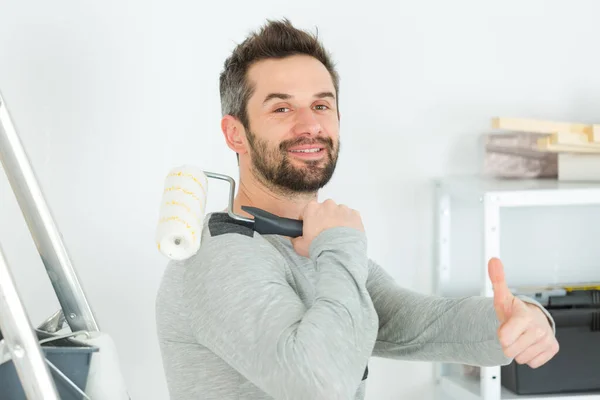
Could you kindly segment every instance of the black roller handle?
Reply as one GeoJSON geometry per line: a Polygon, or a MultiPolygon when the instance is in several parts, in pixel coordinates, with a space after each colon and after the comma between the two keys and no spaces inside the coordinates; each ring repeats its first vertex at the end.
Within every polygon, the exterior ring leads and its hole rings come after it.
{"type": "Polygon", "coordinates": [[[268,212],[259,208],[247,206],[241,206],[242,210],[246,211],[254,217],[254,230],[261,234],[276,234],[291,237],[297,237],[302,236],[303,228],[303,223],[299,220],[281,217],[268,212]]]}

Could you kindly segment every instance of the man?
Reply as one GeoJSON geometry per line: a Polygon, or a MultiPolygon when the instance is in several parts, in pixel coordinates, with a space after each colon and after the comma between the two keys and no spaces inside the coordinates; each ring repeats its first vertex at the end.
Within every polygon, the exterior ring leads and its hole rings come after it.
{"type": "Polygon", "coordinates": [[[157,299],[158,334],[171,399],[283,399],[332,400],[364,399],[369,357],[376,356],[404,360],[441,361],[483,366],[508,364],[513,358],[534,368],[546,363],[558,350],[553,322],[548,313],[534,300],[514,297],[507,288],[499,259],[490,260],[489,273],[495,288],[494,298],[470,297],[455,299],[423,295],[402,288],[377,264],[367,257],[367,241],[359,213],[331,200],[317,202],[317,192],[329,181],[335,169],[339,147],[338,77],[330,57],[314,36],[296,29],[287,21],[269,22],[234,49],[219,79],[223,114],[221,125],[227,145],[239,156],[240,184],[233,211],[246,217],[240,206],[252,205],[281,216],[303,220],[303,236],[294,239],[275,235],[260,235],[245,224],[234,221],[225,212],[207,215],[200,251],[188,261],[169,263],[157,299]]]}

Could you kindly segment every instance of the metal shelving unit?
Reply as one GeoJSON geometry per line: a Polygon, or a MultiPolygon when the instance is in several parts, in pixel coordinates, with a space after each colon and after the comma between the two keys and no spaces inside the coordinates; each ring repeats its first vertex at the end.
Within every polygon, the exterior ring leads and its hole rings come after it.
{"type": "MultiPolygon", "coordinates": [[[[594,259],[600,259],[600,249],[593,243],[600,234],[600,183],[561,182],[554,180],[504,180],[473,176],[457,176],[436,181],[436,229],[434,286],[436,294],[447,296],[480,295],[492,297],[493,291],[487,272],[487,260],[498,256],[504,263],[509,286],[554,284],[566,281],[600,280],[600,268],[593,266],[594,259]],[[579,223],[587,232],[575,228],[575,223],[579,223]]],[[[517,395],[501,386],[501,367],[485,367],[477,369],[475,374],[464,374],[464,366],[436,363],[437,392],[440,399],[473,400],[527,399],[582,400],[600,400],[600,393],[591,393],[552,395],[517,395]]]]}

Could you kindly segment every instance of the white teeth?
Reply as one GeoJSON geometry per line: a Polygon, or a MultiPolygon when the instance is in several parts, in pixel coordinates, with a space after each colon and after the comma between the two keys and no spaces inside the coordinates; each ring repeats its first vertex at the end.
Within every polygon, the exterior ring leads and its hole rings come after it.
{"type": "Polygon", "coordinates": [[[297,152],[308,153],[312,153],[317,152],[321,150],[320,148],[314,148],[314,149],[296,150],[291,150],[291,152],[297,152]]]}

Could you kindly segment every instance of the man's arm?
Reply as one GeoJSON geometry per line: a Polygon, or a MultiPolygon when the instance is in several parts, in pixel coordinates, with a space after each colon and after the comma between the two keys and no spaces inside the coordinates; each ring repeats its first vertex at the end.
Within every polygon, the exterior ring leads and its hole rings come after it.
{"type": "MultiPolygon", "coordinates": [[[[495,311],[493,298],[478,296],[455,298],[448,298],[423,294],[400,287],[386,271],[370,259],[369,276],[367,286],[379,318],[379,331],[373,355],[388,358],[408,360],[449,362],[481,366],[505,365],[513,361],[504,352],[498,336],[499,322],[495,311]]],[[[554,322],[548,313],[540,306],[547,316],[554,329],[554,322]]],[[[528,303],[539,305],[532,299],[520,298],[528,303]]]]}
{"type": "Polygon", "coordinates": [[[334,228],[324,231],[311,242],[309,257],[316,261],[318,272],[314,304],[308,309],[289,284],[283,258],[263,239],[234,234],[224,234],[207,240],[186,273],[186,289],[183,295],[187,304],[191,327],[199,343],[205,345],[259,388],[274,398],[303,399],[351,399],[360,383],[372,352],[377,332],[377,316],[365,286],[368,273],[365,234],[354,229],[334,228]]]}

